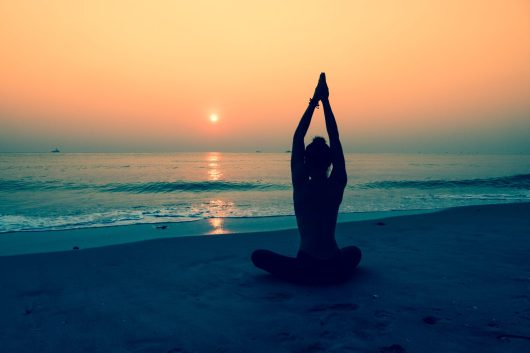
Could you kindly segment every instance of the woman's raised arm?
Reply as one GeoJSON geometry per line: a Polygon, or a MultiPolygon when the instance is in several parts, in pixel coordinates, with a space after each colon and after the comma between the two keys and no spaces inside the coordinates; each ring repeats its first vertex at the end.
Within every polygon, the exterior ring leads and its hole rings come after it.
{"type": "Polygon", "coordinates": [[[299,182],[303,182],[307,176],[306,175],[304,167],[304,159],[305,147],[304,138],[308,131],[315,108],[318,106],[318,103],[321,98],[322,91],[321,83],[323,76],[325,81],[325,77],[323,73],[321,75],[313,96],[310,100],[309,104],[300,121],[294,133],[291,154],[291,163],[292,183],[296,186],[299,182]]]}
{"type": "Polygon", "coordinates": [[[291,154],[291,167],[292,181],[293,185],[297,184],[305,179],[304,158],[305,146],[304,139],[310,125],[313,113],[318,103],[318,98],[314,97],[310,101],[308,106],[301,119],[295,131],[293,138],[291,154]]]}
{"type": "Polygon", "coordinates": [[[337,124],[329,101],[329,92],[324,73],[322,73],[321,78],[319,82],[319,86],[322,86],[321,93],[321,99],[324,111],[325,121],[330,143],[331,156],[333,168],[330,177],[340,183],[345,185],[347,181],[347,177],[345,165],[345,160],[343,151],[339,136],[337,124]]]}

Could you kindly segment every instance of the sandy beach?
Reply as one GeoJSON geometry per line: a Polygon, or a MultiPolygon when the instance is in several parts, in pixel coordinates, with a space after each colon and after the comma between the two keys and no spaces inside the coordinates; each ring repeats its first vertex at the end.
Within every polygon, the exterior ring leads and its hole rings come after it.
{"type": "Polygon", "coordinates": [[[0,339],[2,352],[172,352],[393,352],[528,352],[530,345],[530,203],[512,204],[455,208],[435,213],[337,224],[337,239],[340,245],[356,244],[363,250],[363,259],[353,279],[344,285],[321,288],[296,286],[278,281],[252,266],[248,256],[255,248],[265,248],[292,255],[297,251],[298,233],[294,229],[271,232],[160,239],[105,247],[59,252],[0,257],[0,339]]]}

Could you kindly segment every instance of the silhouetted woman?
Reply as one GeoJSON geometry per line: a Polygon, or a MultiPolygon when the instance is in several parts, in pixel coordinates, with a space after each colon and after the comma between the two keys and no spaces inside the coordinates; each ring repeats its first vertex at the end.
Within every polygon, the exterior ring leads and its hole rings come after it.
{"type": "Polygon", "coordinates": [[[284,256],[268,250],[257,250],[252,253],[252,260],[255,266],[287,281],[309,284],[328,284],[342,282],[350,276],[361,259],[361,251],[353,245],[339,250],[335,238],[335,230],[339,208],[347,181],[344,156],[335,119],[328,99],[329,93],[324,73],[322,72],[313,97],[300,121],[293,138],[291,161],[294,207],[301,240],[300,247],[296,258],[284,256]],[[322,102],[330,145],[329,147],[323,137],[316,137],[305,149],[304,138],[307,132],[318,101],[322,102]],[[328,170],[332,164],[332,170],[328,178],[328,170]]]}

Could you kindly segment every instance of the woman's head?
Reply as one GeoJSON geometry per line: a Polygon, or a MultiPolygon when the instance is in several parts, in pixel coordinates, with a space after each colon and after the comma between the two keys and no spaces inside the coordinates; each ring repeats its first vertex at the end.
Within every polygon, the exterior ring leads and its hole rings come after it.
{"type": "Polygon", "coordinates": [[[322,137],[316,136],[310,144],[306,147],[305,152],[305,163],[308,169],[310,176],[314,176],[321,175],[326,173],[331,164],[331,156],[330,147],[326,144],[326,140],[322,137]]]}

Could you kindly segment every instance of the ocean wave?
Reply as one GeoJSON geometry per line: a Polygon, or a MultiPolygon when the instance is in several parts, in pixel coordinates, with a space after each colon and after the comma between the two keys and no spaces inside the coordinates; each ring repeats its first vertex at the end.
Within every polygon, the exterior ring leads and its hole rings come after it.
{"type": "Polygon", "coordinates": [[[386,189],[397,188],[433,189],[442,188],[467,187],[482,187],[501,188],[530,189],[530,174],[523,174],[519,175],[500,177],[471,179],[449,180],[440,179],[436,180],[393,180],[379,181],[356,185],[353,185],[352,188],[386,189]]]}
{"type": "Polygon", "coordinates": [[[513,194],[515,195],[507,194],[441,194],[432,196],[434,199],[447,200],[462,200],[471,201],[475,200],[484,201],[507,202],[527,202],[530,198],[530,194],[526,195],[522,194],[513,194]]]}
{"type": "Polygon", "coordinates": [[[179,191],[204,192],[213,191],[231,191],[270,190],[281,190],[289,188],[285,185],[264,183],[258,182],[238,182],[216,181],[178,181],[174,182],[156,182],[140,183],[118,184],[108,184],[100,187],[101,190],[112,192],[150,193],[159,193],[179,191]]]}
{"type": "Polygon", "coordinates": [[[58,180],[53,180],[39,181],[22,179],[20,180],[0,180],[0,191],[35,191],[58,190],[87,190],[105,192],[146,193],[194,192],[227,191],[253,191],[284,190],[289,189],[290,185],[275,184],[259,182],[240,182],[218,181],[185,181],[163,182],[127,183],[91,184],[75,183],[58,180]]]}
{"type": "MultiPolygon", "coordinates": [[[[258,181],[253,182],[247,181],[159,181],[151,182],[92,184],[71,182],[60,180],[37,180],[21,179],[19,180],[0,180],[0,191],[41,191],[64,190],[82,190],[102,192],[117,192],[141,194],[156,193],[189,192],[260,191],[290,190],[291,186],[286,184],[277,184],[258,181]]],[[[488,178],[449,180],[445,179],[425,180],[386,180],[350,185],[349,189],[390,189],[403,188],[426,189],[473,187],[505,188],[530,190],[530,173],[511,176],[488,178]]]]}
{"type": "Polygon", "coordinates": [[[23,231],[37,231],[60,230],[138,224],[153,224],[170,222],[175,223],[187,222],[215,218],[255,218],[294,215],[292,211],[276,207],[268,207],[259,209],[241,208],[230,202],[226,203],[219,200],[214,200],[209,202],[197,204],[191,207],[183,206],[169,206],[156,208],[91,211],[86,213],[63,215],[49,215],[45,216],[37,215],[5,214],[0,214],[0,233],[23,231]]]}
{"type": "Polygon", "coordinates": [[[22,179],[18,180],[0,180],[0,191],[38,191],[55,190],[59,189],[68,190],[90,189],[94,187],[88,184],[74,183],[58,180],[51,180],[41,181],[35,180],[22,179]]]}
{"type": "MultiPolygon", "coordinates": [[[[128,225],[142,223],[159,223],[160,220],[146,212],[122,211],[110,211],[106,212],[78,215],[56,216],[40,216],[18,215],[0,215],[0,233],[23,231],[36,231],[59,230],[87,228],[93,228],[109,226],[128,225]]],[[[201,218],[175,214],[165,218],[164,221],[173,222],[183,222],[194,221],[201,218]]]]}

